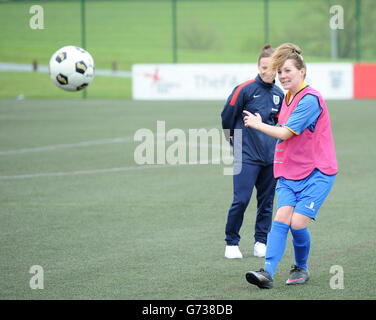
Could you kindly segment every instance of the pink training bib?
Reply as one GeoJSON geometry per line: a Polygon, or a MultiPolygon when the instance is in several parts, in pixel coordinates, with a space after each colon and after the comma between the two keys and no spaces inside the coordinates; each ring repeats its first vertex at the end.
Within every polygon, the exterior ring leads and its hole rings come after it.
{"type": "Polygon", "coordinates": [[[294,135],[290,138],[284,141],[279,140],[279,142],[276,146],[274,158],[274,174],[275,178],[282,177],[292,180],[300,180],[306,178],[316,168],[325,174],[330,175],[336,174],[338,170],[334,143],[331,130],[330,119],[326,104],[320,93],[309,86],[307,86],[297,93],[290,105],[286,104],[286,97],[283,101],[279,117],[279,125],[284,126],[287,122],[290,116],[297,106],[299,102],[306,94],[310,94],[316,96],[322,109],[321,113],[316,124],[314,132],[312,132],[307,128],[299,135],[294,135]]]}

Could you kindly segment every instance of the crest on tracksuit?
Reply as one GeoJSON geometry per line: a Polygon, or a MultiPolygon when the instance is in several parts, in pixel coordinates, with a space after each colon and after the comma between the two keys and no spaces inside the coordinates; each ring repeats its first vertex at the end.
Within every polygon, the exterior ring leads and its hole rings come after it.
{"type": "Polygon", "coordinates": [[[273,95],[273,101],[275,105],[278,105],[280,102],[280,97],[277,95],[273,95]]]}

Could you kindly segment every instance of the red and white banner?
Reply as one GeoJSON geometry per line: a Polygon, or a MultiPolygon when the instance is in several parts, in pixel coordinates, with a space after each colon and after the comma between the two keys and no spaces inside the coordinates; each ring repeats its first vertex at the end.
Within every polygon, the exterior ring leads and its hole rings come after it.
{"type": "MultiPolygon", "coordinates": [[[[132,87],[133,99],[138,100],[226,100],[235,86],[255,77],[258,73],[257,64],[135,64],[132,68],[132,87]]],[[[307,74],[306,81],[323,95],[324,99],[376,98],[376,92],[375,81],[371,81],[376,72],[376,65],[364,65],[348,63],[308,63],[307,68],[307,74]]],[[[275,83],[281,87],[277,78],[275,83]]]]}
{"type": "Polygon", "coordinates": [[[134,99],[147,100],[219,100],[226,99],[235,86],[257,75],[257,66],[254,64],[160,64],[156,65],[146,64],[137,64],[132,66],[132,90],[134,99]]]}

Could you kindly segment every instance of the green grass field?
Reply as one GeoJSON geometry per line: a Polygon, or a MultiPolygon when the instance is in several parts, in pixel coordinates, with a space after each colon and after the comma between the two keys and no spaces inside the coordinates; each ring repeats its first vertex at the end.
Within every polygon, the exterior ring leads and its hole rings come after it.
{"type": "Polygon", "coordinates": [[[375,254],[376,236],[374,231],[376,198],[374,160],[376,155],[374,139],[375,102],[370,100],[344,101],[328,101],[340,170],[333,189],[310,228],[312,243],[309,265],[312,279],[303,287],[284,286],[290,266],[294,261],[290,234],[285,254],[277,270],[274,290],[263,291],[245,282],[245,271],[263,267],[263,259],[253,257],[251,250],[255,217],[255,199],[254,195],[246,213],[240,246],[245,258],[233,262],[224,258],[224,230],[228,208],[232,199],[232,177],[223,175],[223,165],[138,166],[134,160],[134,150],[140,144],[132,139],[139,128],[147,128],[155,132],[157,120],[166,120],[166,130],[220,127],[220,113],[225,102],[144,102],[116,100],[22,100],[1,99],[0,104],[0,206],[1,219],[0,299],[198,299],[233,299],[238,300],[279,299],[376,299],[375,254]],[[32,276],[29,272],[32,265],[41,265],[44,271],[44,289],[31,290],[29,283],[32,276]],[[344,289],[330,289],[330,268],[335,265],[343,266],[344,274],[344,289]]]}
{"type": "MultiPolygon", "coordinates": [[[[120,70],[130,70],[133,63],[154,63],[173,62],[173,35],[172,6],[170,0],[159,1],[86,1],[86,42],[88,51],[93,55],[97,68],[109,69],[113,60],[117,61],[120,70]]],[[[177,21],[176,30],[178,38],[178,62],[248,62],[256,60],[260,49],[264,45],[263,2],[258,0],[250,1],[239,0],[233,1],[181,1],[177,3],[177,21]]],[[[0,3],[0,19],[2,23],[2,31],[0,35],[0,61],[31,63],[35,58],[41,64],[47,64],[51,56],[58,48],[70,44],[81,45],[81,12],[80,1],[61,1],[43,2],[44,29],[31,29],[29,22],[33,15],[29,13],[29,9],[36,2],[30,1],[0,3]]],[[[287,40],[291,41],[299,35],[285,32],[292,23],[286,24],[284,18],[297,24],[307,21],[300,13],[322,6],[317,0],[310,4],[299,1],[271,1],[270,8],[270,41],[280,43],[287,40]]],[[[324,59],[330,58],[330,45],[322,40],[331,38],[327,28],[322,27],[322,21],[327,19],[326,15],[327,11],[324,3],[323,15],[315,15],[311,23],[321,30],[321,48],[317,52],[307,48],[306,56],[324,59]]],[[[307,37],[302,32],[303,40],[307,37]]]]}
{"type": "MultiPolygon", "coordinates": [[[[26,99],[34,98],[32,99],[43,98],[47,99],[51,97],[61,99],[82,99],[82,92],[67,92],[57,87],[51,80],[47,73],[40,73],[34,72],[30,73],[16,72],[0,72],[0,97],[5,97],[15,99],[20,95],[23,95],[26,99]]],[[[131,99],[132,95],[132,78],[126,78],[108,77],[102,76],[96,76],[89,88],[86,89],[87,97],[91,99],[103,98],[104,99],[131,99]]]]}
{"type": "MultiPolygon", "coordinates": [[[[113,61],[117,61],[118,70],[131,70],[131,66],[136,63],[172,63],[174,59],[172,2],[168,0],[150,1],[96,1],[86,0],[86,49],[92,54],[97,69],[111,69],[113,61]]],[[[178,0],[176,13],[177,63],[243,63],[256,62],[259,52],[265,41],[264,26],[264,4],[262,0],[208,1],[190,1],[178,0]]],[[[0,36],[0,62],[14,62],[31,64],[35,60],[41,65],[48,65],[51,55],[58,49],[66,45],[82,46],[80,1],[44,1],[38,4],[43,7],[44,29],[32,29],[29,23],[33,15],[29,11],[35,1],[0,1],[0,21],[2,22],[0,36]]],[[[275,47],[284,42],[294,42],[302,47],[305,60],[311,62],[322,62],[331,61],[329,18],[329,2],[325,0],[304,1],[294,0],[269,0],[269,34],[268,41],[275,47]],[[316,13],[307,15],[310,11],[316,13]]],[[[52,86],[46,74],[30,73],[8,73],[0,72],[0,98],[14,98],[21,94],[28,98],[76,98],[81,96],[64,93],[52,86]]],[[[93,98],[131,99],[131,83],[129,79],[113,79],[97,76],[90,86],[88,97],[93,98]]],[[[372,10],[375,6],[372,0],[362,0],[362,61],[375,61],[375,46],[371,28],[373,19],[372,10]]],[[[356,41],[352,40],[343,51],[351,55],[341,58],[337,61],[355,61],[354,48],[356,41]]],[[[354,8],[345,0],[339,0],[334,3],[344,5],[348,17],[353,19],[354,8]]],[[[346,20],[346,28],[343,32],[353,39],[355,22],[346,20]]],[[[340,46],[344,41],[340,37],[340,46]]]]}

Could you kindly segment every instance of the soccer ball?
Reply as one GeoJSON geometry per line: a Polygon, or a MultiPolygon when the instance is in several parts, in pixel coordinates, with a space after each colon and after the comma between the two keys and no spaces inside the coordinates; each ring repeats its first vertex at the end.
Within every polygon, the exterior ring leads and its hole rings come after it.
{"type": "Polygon", "coordinates": [[[81,48],[76,46],[65,46],[55,52],[52,56],[49,63],[49,72],[51,80],[60,88],[69,91],[78,91],[87,87],[93,79],[95,70],[93,58],[88,52],[81,48]]]}

